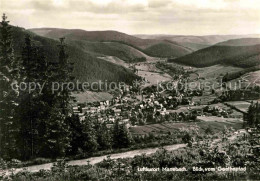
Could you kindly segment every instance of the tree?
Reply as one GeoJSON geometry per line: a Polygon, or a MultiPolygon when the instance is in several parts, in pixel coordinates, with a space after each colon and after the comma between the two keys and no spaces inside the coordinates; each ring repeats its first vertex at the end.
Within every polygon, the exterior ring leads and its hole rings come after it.
{"type": "Polygon", "coordinates": [[[126,125],[127,124],[119,124],[119,120],[116,120],[115,125],[114,123],[113,134],[113,147],[116,148],[126,148],[130,146],[133,141],[132,137],[126,125]]]}
{"type": "Polygon", "coordinates": [[[44,148],[44,153],[49,153],[45,156],[57,157],[58,156],[65,156],[66,152],[70,147],[71,137],[70,120],[71,120],[69,116],[70,112],[70,107],[69,102],[71,99],[71,95],[70,97],[71,92],[68,86],[69,82],[72,78],[71,74],[73,69],[72,64],[68,63],[68,56],[65,50],[64,38],[61,37],[59,47],[60,48],[59,55],[59,61],[55,63],[56,62],[50,62],[49,72],[51,72],[51,76],[46,80],[47,84],[47,91],[45,88],[45,95],[44,99],[49,106],[49,110],[47,111],[48,117],[44,121],[45,129],[45,133],[43,138],[44,148]],[[59,86],[57,90],[52,90],[53,88],[52,84],[59,83],[59,86]]]}
{"type": "MultiPolygon", "coordinates": [[[[22,62],[21,77],[20,81],[26,83],[27,86],[31,83],[39,83],[43,88],[40,92],[39,87],[33,90],[26,90],[21,93],[20,100],[21,98],[20,111],[21,129],[20,133],[22,139],[20,143],[23,159],[28,159],[36,156],[51,157],[64,156],[70,142],[70,134],[69,125],[67,121],[69,107],[67,102],[70,98],[69,93],[61,89],[54,91],[52,89],[52,84],[56,82],[60,82],[68,80],[66,73],[62,74],[63,68],[67,66],[65,61],[61,58],[59,62],[47,62],[43,52],[40,48],[35,46],[32,42],[30,37],[26,34],[25,41],[25,45],[22,52],[22,62]]],[[[63,48],[61,51],[65,55],[65,51],[63,48]]]]}
{"type": "Polygon", "coordinates": [[[65,47],[64,40],[66,38],[60,38],[60,42],[59,47],[60,48],[59,55],[59,62],[57,70],[57,81],[61,82],[60,83],[59,92],[58,96],[60,100],[60,105],[63,112],[63,114],[68,114],[69,110],[69,102],[71,99],[70,94],[71,96],[71,88],[69,83],[72,81],[73,81],[74,77],[72,75],[73,67],[73,63],[69,63],[68,60],[68,56],[65,51],[65,47]]]}
{"type": "Polygon", "coordinates": [[[9,23],[5,14],[3,14],[2,19],[0,30],[0,89],[0,155],[4,158],[8,159],[16,156],[19,151],[17,149],[17,144],[18,122],[16,118],[15,119],[15,114],[18,103],[17,102],[17,96],[20,93],[11,87],[16,83],[16,79],[18,78],[17,64],[16,60],[14,56],[12,45],[12,39],[11,26],[10,28],[9,23]]]}
{"type": "Polygon", "coordinates": [[[94,124],[91,118],[92,117],[87,117],[83,123],[82,125],[83,129],[83,136],[84,140],[83,147],[82,146],[84,153],[91,154],[97,150],[98,146],[96,134],[94,127],[94,124]]]}
{"type": "Polygon", "coordinates": [[[43,157],[50,157],[55,158],[59,156],[65,156],[65,154],[68,147],[69,149],[70,143],[70,131],[69,126],[67,123],[66,118],[60,109],[60,108],[55,107],[50,110],[49,115],[49,119],[44,122],[45,124],[45,133],[43,137],[43,142],[41,143],[43,146],[41,152],[43,157]]]}
{"type": "Polygon", "coordinates": [[[112,145],[111,144],[112,140],[111,139],[111,134],[106,125],[106,123],[101,123],[103,124],[98,123],[96,131],[97,138],[98,148],[101,150],[111,149],[112,145]]]}
{"type": "Polygon", "coordinates": [[[122,124],[121,126],[120,124],[119,134],[119,138],[120,142],[119,146],[125,148],[130,147],[130,146],[133,141],[132,136],[127,127],[126,124],[122,124]]]}
{"type": "Polygon", "coordinates": [[[256,103],[252,102],[248,109],[248,111],[246,115],[245,114],[245,118],[244,121],[246,122],[247,126],[254,127],[258,125],[259,123],[260,125],[260,112],[259,114],[260,110],[259,104],[258,102],[256,103]]]}
{"type": "Polygon", "coordinates": [[[68,146],[67,152],[68,154],[73,155],[80,154],[83,148],[82,146],[84,145],[84,138],[85,140],[83,133],[83,127],[78,115],[72,115],[72,116],[68,118],[68,121],[71,134],[70,137],[71,137],[70,146],[69,148],[68,146]]]}
{"type": "Polygon", "coordinates": [[[39,153],[41,149],[42,139],[39,139],[46,133],[42,131],[42,127],[44,129],[43,120],[48,118],[50,107],[47,106],[46,100],[44,100],[44,96],[46,96],[46,86],[41,92],[39,87],[35,85],[37,84],[44,85],[48,80],[47,72],[49,71],[47,62],[43,53],[40,48],[34,45],[31,40],[30,36],[27,33],[25,36],[25,44],[22,51],[21,59],[21,63],[19,83],[25,86],[20,92],[19,99],[19,111],[18,109],[20,124],[20,148],[22,159],[27,159],[35,157],[39,153]],[[34,86],[30,88],[29,86],[34,84],[34,86]]]}

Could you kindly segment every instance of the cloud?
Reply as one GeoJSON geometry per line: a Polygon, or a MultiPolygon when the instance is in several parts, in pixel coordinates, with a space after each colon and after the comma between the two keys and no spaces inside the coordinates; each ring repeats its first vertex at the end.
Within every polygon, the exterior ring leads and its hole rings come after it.
{"type": "Polygon", "coordinates": [[[98,30],[113,29],[135,34],[139,33],[164,34],[223,34],[246,33],[255,33],[259,32],[260,26],[260,5],[259,0],[0,0],[1,4],[1,8],[0,12],[6,12],[13,24],[28,28],[41,27],[79,28],[89,30],[98,30]]]}
{"type": "Polygon", "coordinates": [[[171,4],[173,2],[170,0],[165,0],[163,1],[159,0],[149,0],[148,5],[150,8],[158,8],[165,7],[171,4]]]}

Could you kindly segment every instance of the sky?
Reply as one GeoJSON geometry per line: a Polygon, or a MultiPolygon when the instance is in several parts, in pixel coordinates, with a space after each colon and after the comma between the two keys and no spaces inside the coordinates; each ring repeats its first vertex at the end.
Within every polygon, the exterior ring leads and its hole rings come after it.
{"type": "Polygon", "coordinates": [[[82,29],[90,31],[95,30],[115,30],[130,34],[164,34],[187,35],[246,34],[260,34],[260,0],[0,0],[0,14],[5,12],[11,24],[26,28],[33,28],[50,27],[72,29],[82,29]]]}

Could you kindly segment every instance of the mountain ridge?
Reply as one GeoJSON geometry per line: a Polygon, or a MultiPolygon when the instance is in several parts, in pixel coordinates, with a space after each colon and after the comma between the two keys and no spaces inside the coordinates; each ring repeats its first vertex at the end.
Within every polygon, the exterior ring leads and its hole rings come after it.
{"type": "Polygon", "coordinates": [[[65,37],[70,40],[92,41],[96,41],[100,42],[105,41],[115,41],[127,44],[139,49],[140,50],[150,56],[169,57],[179,57],[187,54],[191,52],[191,50],[190,50],[185,47],[181,45],[176,43],[163,40],[145,39],[138,38],[124,33],[112,30],[106,31],[89,31],[77,29],[67,29],[47,28],[39,28],[35,29],[28,29],[28,30],[37,34],[43,36],[54,39],[57,39],[61,37],[65,37]],[[168,50],[167,50],[166,54],[162,54],[154,53],[154,49],[159,48],[157,47],[161,45],[168,46],[168,50]]]}
{"type": "Polygon", "coordinates": [[[196,67],[205,67],[214,65],[219,64],[227,64],[244,68],[247,68],[259,65],[260,63],[260,45],[244,46],[225,46],[213,45],[213,46],[202,49],[182,57],[174,59],[170,59],[169,62],[172,62],[179,63],[196,67]]]}
{"type": "MultiPolygon", "coordinates": [[[[74,71],[73,73],[76,78],[77,79],[82,82],[95,82],[100,80],[104,81],[113,82],[125,82],[131,84],[135,80],[140,78],[130,70],[124,67],[97,58],[86,52],[85,52],[78,48],[72,45],[67,45],[66,48],[66,50],[69,56],[69,61],[74,63],[74,71]]],[[[13,39],[14,48],[16,56],[19,56],[24,45],[24,38],[26,34],[29,34],[31,38],[33,43],[40,47],[46,56],[47,61],[58,61],[58,52],[59,52],[58,48],[59,42],[55,40],[41,36],[35,34],[22,28],[16,27],[12,27],[13,39]]],[[[67,44],[67,40],[65,38],[65,43],[67,44]]]]}

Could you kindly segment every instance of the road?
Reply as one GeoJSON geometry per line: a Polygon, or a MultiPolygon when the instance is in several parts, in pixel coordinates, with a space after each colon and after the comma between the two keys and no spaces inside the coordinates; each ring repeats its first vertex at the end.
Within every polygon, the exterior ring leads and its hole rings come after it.
{"type": "MultiPolygon", "coordinates": [[[[87,165],[88,163],[93,165],[102,161],[109,155],[111,159],[126,158],[132,158],[135,156],[144,154],[149,155],[154,153],[160,148],[156,147],[158,148],[150,148],[134,150],[125,152],[101,156],[88,158],[89,159],[74,160],[68,161],[68,165],[87,165]]],[[[26,170],[30,172],[37,172],[43,169],[44,170],[50,170],[53,165],[53,163],[46,163],[48,164],[35,165],[22,168],[13,169],[12,172],[15,174],[23,170],[26,170]]],[[[176,144],[172,145],[162,147],[168,151],[178,150],[177,149],[186,147],[186,144],[176,144]]],[[[229,140],[233,140],[237,138],[237,136],[241,135],[247,132],[243,129],[237,131],[229,137],[228,138],[229,140]]],[[[215,139],[211,144],[211,146],[218,144],[222,140],[220,139],[215,139]]],[[[7,172],[6,170],[6,175],[10,175],[12,173],[9,169],[7,172]]]]}
{"type": "MultiPolygon", "coordinates": [[[[109,156],[110,156],[111,159],[126,158],[132,158],[135,156],[145,154],[147,155],[155,153],[159,148],[149,148],[145,149],[140,149],[126,152],[113,154],[95,157],[93,157],[86,159],[76,160],[68,161],[68,165],[87,165],[88,163],[93,165],[102,161],[109,156]]],[[[53,165],[53,163],[46,163],[48,164],[35,165],[22,168],[13,169],[13,173],[15,174],[21,171],[26,170],[30,172],[37,172],[40,170],[50,170],[53,165]]],[[[165,146],[162,148],[164,148],[169,151],[170,151],[185,147],[187,145],[185,144],[176,144],[174,145],[165,146]]],[[[11,173],[10,170],[6,172],[6,175],[9,175],[11,173]]]]}

